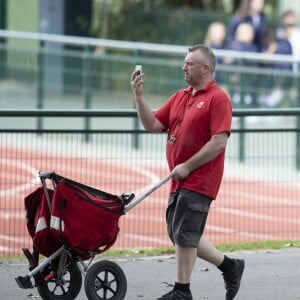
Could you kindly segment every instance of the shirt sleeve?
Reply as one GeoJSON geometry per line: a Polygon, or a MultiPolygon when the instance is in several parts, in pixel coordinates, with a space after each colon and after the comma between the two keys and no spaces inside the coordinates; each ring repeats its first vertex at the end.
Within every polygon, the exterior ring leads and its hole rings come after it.
{"type": "Polygon", "coordinates": [[[231,131],[232,113],[232,107],[230,101],[228,97],[225,93],[219,93],[217,97],[218,98],[214,105],[213,106],[211,112],[211,135],[215,135],[223,132],[227,132],[229,137],[231,131]]]}
{"type": "Polygon", "coordinates": [[[160,123],[164,126],[165,130],[168,130],[169,126],[169,119],[171,109],[174,96],[174,95],[168,99],[166,103],[164,103],[161,107],[156,110],[154,114],[156,118],[160,121],[160,123]]]}

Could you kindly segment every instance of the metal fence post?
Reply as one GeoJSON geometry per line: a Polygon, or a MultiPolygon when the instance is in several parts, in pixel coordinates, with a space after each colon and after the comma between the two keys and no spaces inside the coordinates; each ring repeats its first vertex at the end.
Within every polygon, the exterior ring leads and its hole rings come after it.
{"type": "MultiPolygon", "coordinates": [[[[300,170],[300,115],[298,114],[296,118],[296,124],[297,128],[296,137],[296,169],[299,170],[300,170]]],[[[299,93],[300,85],[300,76],[299,71],[300,63],[298,63],[297,78],[296,83],[297,81],[296,88],[297,106],[298,107],[300,107],[300,97],[299,93]]]]}
{"type": "Polygon", "coordinates": [[[300,116],[297,116],[297,128],[298,130],[296,134],[296,169],[299,170],[300,170],[300,116]]]}
{"type": "MultiPolygon", "coordinates": [[[[0,79],[4,79],[6,77],[7,65],[7,51],[5,46],[6,44],[6,38],[0,38],[0,45],[3,44],[3,50],[1,46],[0,53],[0,79]]],[[[0,0],[0,29],[6,29],[7,18],[6,13],[7,4],[7,0],[0,0]]]]}
{"type": "MultiPolygon", "coordinates": [[[[245,135],[244,131],[245,127],[245,121],[244,116],[241,116],[240,119],[240,128],[241,130],[239,134],[239,160],[240,162],[244,162],[245,160],[245,135]]],[[[244,85],[246,81],[243,79],[245,79],[245,75],[242,70],[241,72],[240,81],[240,98],[241,108],[244,108],[245,106],[245,89],[244,85]]],[[[244,65],[244,61],[242,59],[241,61],[241,65],[244,65]]]]}
{"type": "MultiPolygon", "coordinates": [[[[40,46],[38,50],[38,72],[37,91],[37,109],[43,109],[44,107],[44,47],[45,43],[43,40],[40,42],[40,46]]],[[[37,121],[37,129],[40,130],[43,128],[43,118],[38,116],[37,121]]]]}
{"type": "MultiPolygon", "coordinates": [[[[93,84],[92,79],[93,81],[92,70],[91,56],[90,58],[91,53],[91,48],[88,46],[85,47],[84,56],[84,80],[85,102],[85,109],[89,109],[91,108],[92,98],[92,88],[93,84]]],[[[91,126],[90,123],[90,117],[86,117],[85,120],[85,129],[87,132],[89,131],[91,126]]],[[[90,138],[88,133],[86,133],[85,137],[85,141],[88,142],[90,138]]]]}

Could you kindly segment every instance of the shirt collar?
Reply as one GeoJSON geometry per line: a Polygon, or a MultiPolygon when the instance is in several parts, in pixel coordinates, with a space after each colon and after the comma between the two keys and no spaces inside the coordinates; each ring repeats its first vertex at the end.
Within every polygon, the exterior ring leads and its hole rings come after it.
{"type": "MultiPolygon", "coordinates": [[[[209,91],[212,87],[216,86],[216,82],[217,81],[213,80],[211,81],[203,88],[197,91],[196,94],[200,93],[204,93],[209,91]]],[[[184,91],[187,93],[192,94],[193,88],[192,86],[188,86],[184,91]]]]}

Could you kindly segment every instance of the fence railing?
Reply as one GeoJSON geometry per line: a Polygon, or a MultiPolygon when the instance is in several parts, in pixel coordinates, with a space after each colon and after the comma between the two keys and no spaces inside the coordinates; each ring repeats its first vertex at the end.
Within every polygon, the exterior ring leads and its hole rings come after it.
{"type": "MultiPolygon", "coordinates": [[[[18,255],[23,246],[30,245],[25,223],[23,201],[24,196],[38,186],[37,172],[52,170],[78,181],[118,194],[124,192],[138,192],[168,173],[164,155],[165,134],[149,134],[142,129],[137,117],[129,84],[129,77],[135,63],[142,64],[145,72],[145,92],[153,109],[163,103],[170,94],[182,86],[183,82],[180,70],[187,47],[179,46],[80,38],[0,30],[0,50],[6,59],[0,62],[0,169],[0,255],[18,255]]],[[[216,51],[216,56],[238,58],[240,63],[236,65],[218,65],[219,82],[230,92],[234,107],[233,129],[228,145],[224,179],[217,204],[213,207],[206,233],[215,243],[253,241],[276,239],[298,239],[300,230],[299,211],[300,130],[299,69],[287,71],[263,67],[250,67],[245,65],[246,61],[289,63],[298,66],[299,58],[288,56],[274,56],[225,51],[216,51]],[[248,101],[252,91],[257,91],[255,96],[260,102],[250,106],[248,101]],[[270,84],[275,75],[286,83],[278,86],[270,84]],[[237,74],[239,79],[235,84],[231,81],[237,74]]],[[[120,248],[137,248],[164,247],[170,245],[164,229],[163,209],[168,193],[167,186],[163,188],[121,220],[121,233],[116,245],[120,248]]]]}
{"type": "MultiPolygon", "coordinates": [[[[37,175],[38,171],[55,171],[61,175],[118,195],[124,192],[133,192],[138,195],[143,190],[167,174],[168,170],[164,156],[165,134],[148,134],[140,128],[122,126],[126,119],[136,119],[136,112],[132,110],[20,110],[6,109],[0,111],[2,125],[0,131],[0,166],[1,170],[0,191],[0,256],[18,255],[22,247],[30,247],[31,241],[26,231],[25,215],[23,201],[25,196],[39,186],[37,175]],[[83,124],[79,129],[78,119],[92,118],[99,120],[108,119],[111,124],[115,124],[117,118],[120,128],[95,128],[87,130],[83,124]],[[59,123],[59,128],[47,128],[39,129],[34,126],[27,128],[22,125],[34,118],[52,119],[50,123],[59,123]],[[76,118],[73,129],[65,127],[76,118]]],[[[235,109],[234,114],[233,130],[228,145],[225,171],[221,191],[216,203],[213,207],[206,234],[215,243],[226,243],[264,240],[269,239],[298,239],[300,230],[298,197],[299,193],[299,144],[300,128],[299,123],[300,109],[253,110],[235,109]]],[[[120,221],[121,232],[115,247],[120,248],[141,248],[166,247],[170,246],[165,230],[164,211],[169,189],[165,186],[152,195],[120,221]]]]}
{"type": "MultiPolygon", "coordinates": [[[[0,90],[3,97],[13,92],[19,96],[19,100],[24,107],[39,108],[66,107],[71,104],[81,108],[92,108],[115,107],[130,108],[131,102],[131,97],[129,85],[129,78],[135,64],[142,64],[145,75],[145,92],[150,95],[151,105],[156,107],[165,101],[168,96],[184,84],[181,70],[183,59],[188,47],[187,46],[146,43],[78,37],[0,30],[0,50],[4,59],[0,62],[1,75],[3,84],[9,82],[8,86],[0,86],[0,90]]],[[[223,59],[235,59],[235,64],[217,63],[216,80],[229,92],[235,108],[246,108],[261,107],[266,108],[289,107],[300,107],[298,94],[300,83],[299,66],[300,58],[289,55],[273,55],[258,53],[248,53],[236,51],[214,50],[219,61],[223,59]]]]}
{"type": "MultiPolygon", "coordinates": [[[[125,109],[121,110],[107,109],[87,109],[67,110],[55,109],[45,110],[31,109],[27,110],[9,109],[2,109],[0,112],[0,117],[10,118],[9,117],[37,118],[37,123],[36,128],[26,129],[19,129],[19,132],[42,132],[43,118],[74,118],[79,117],[85,120],[80,132],[85,132],[85,141],[88,142],[92,130],[91,125],[91,118],[104,119],[112,119],[111,123],[106,123],[107,128],[99,128],[93,130],[97,132],[101,131],[110,132],[129,132],[133,134],[132,146],[138,150],[140,144],[138,132],[143,132],[137,118],[137,113],[135,109],[125,109]],[[124,127],[124,122],[120,122],[120,118],[132,120],[127,126],[124,127]],[[115,124],[114,118],[118,119],[119,128],[112,128],[112,124],[115,124]]],[[[245,159],[246,144],[245,140],[247,132],[266,132],[270,131],[285,132],[296,132],[294,145],[295,149],[295,168],[300,171],[300,108],[286,108],[284,109],[235,109],[233,112],[233,117],[239,117],[239,122],[234,125],[233,132],[237,132],[239,136],[238,153],[238,157],[242,163],[245,159]],[[252,116],[257,117],[293,117],[292,121],[288,122],[284,121],[278,122],[274,118],[274,125],[270,128],[257,128],[257,126],[250,128],[246,124],[247,118],[252,116]],[[277,129],[275,124],[280,126],[277,129]]],[[[66,132],[78,131],[78,129],[67,129],[66,132]]],[[[59,133],[63,129],[57,129],[59,133]]],[[[6,127],[4,131],[10,129],[6,127]]]]}
{"type": "MultiPolygon", "coordinates": [[[[21,248],[31,244],[26,227],[23,197],[40,185],[37,176],[38,171],[55,171],[59,174],[115,194],[126,192],[134,192],[137,196],[144,189],[166,175],[168,171],[164,156],[165,134],[150,134],[139,128],[134,128],[135,110],[128,110],[29,110],[20,110],[6,109],[0,111],[1,122],[0,137],[0,166],[1,170],[0,191],[0,255],[18,255],[21,248]],[[87,129],[84,122],[77,128],[67,128],[68,123],[86,118],[97,119],[100,123],[92,124],[92,129],[87,129]],[[32,127],[28,128],[28,120],[42,118],[45,123],[44,129],[38,129],[35,121],[32,127]],[[51,127],[52,123],[59,124],[57,128],[51,127]],[[117,122],[120,128],[111,126],[117,122]],[[47,124],[46,119],[52,119],[47,124]]],[[[225,172],[221,190],[207,226],[207,234],[214,243],[227,243],[264,240],[269,239],[298,239],[300,230],[298,197],[299,193],[299,170],[300,128],[299,124],[300,108],[271,110],[255,109],[250,110],[238,109],[234,110],[233,130],[228,145],[225,172]],[[286,221],[282,224],[283,213],[286,221]]],[[[166,247],[170,245],[165,230],[163,212],[168,194],[168,187],[164,186],[152,195],[121,220],[121,232],[115,247],[122,248],[141,248],[166,247]]]]}

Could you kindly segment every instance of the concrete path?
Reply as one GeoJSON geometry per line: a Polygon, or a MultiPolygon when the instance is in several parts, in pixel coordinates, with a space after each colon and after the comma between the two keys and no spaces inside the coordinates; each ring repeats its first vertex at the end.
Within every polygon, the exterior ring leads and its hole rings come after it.
{"type": "MultiPolygon", "coordinates": [[[[300,249],[285,249],[287,250],[239,252],[230,253],[229,256],[234,257],[244,258],[246,262],[246,266],[239,294],[236,296],[235,300],[300,300],[300,249]]],[[[142,299],[149,300],[153,300],[157,297],[167,292],[174,281],[175,267],[174,256],[159,257],[120,259],[113,260],[118,263],[126,274],[128,284],[127,291],[126,300],[142,299]]],[[[203,261],[198,260],[195,267],[191,284],[194,300],[201,300],[205,299],[216,300],[220,300],[225,299],[224,283],[221,274],[217,269],[203,261]]],[[[39,295],[36,289],[23,290],[18,287],[14,278],[20,275],[24,276],[27,272],[27,263],[23,260],[2,260],[0,264],[0,300],[40,299],[39,295]]],[[[81,291],[76,299],[81,300],[86,300],[86,298],[83,285],[81,291]]]]}

